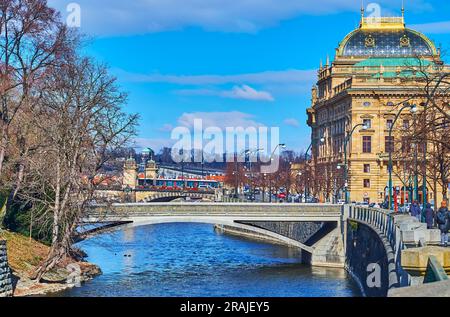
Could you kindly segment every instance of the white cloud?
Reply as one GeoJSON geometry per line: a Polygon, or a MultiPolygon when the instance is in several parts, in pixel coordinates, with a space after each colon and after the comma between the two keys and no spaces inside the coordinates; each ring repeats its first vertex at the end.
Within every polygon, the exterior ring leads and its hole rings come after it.
{"type": "Polygon", "coordinates": [[[247,85],[240,86],[236,86],[231,90],[207,89],[191,89],[174,91],[178,94],[190,96],[216,96],[224,98],[239,99],[245,100],[260,101],[273,101],[275,100],[271,93],[264,91],[259,91],[247,85]]]}
{"type": "Polygon", "coordinates": [[[289,126],[296,127],[300,127],[300,124],[297,119],[291,118],[287,118],[289,119],[284,120],[284,123],[289,126]]]}
{"type": "Polygon", "coordinates": [[[222,129],[229,127],[241,127],[245,128],[250,127],[260,127],[265,125],[254,120],[254,116],[253,115],[236,111],[232,111],[230,112],[206,112],[184,113],[178,120],[178,125],[186,127],[192,129],[194,125],[194,120],[198,119],[202,119],[203,128],[214,127],[218,127],[222,129]]]}
{"type": "Polygon", "coordinates": [[[444,21],[440,22],[429,23],[413,25],[412,24],[411,28],[424,33],[431,34],[446,34],[450,33],[450,21],[444,21]]]}
{"type": "Polygon", "coordinates": [[[302,94],[308,93],[311,87],[316,80],[317,74],[317,70],[302,70],[292,69],[277,71],[265,71],[257,73],[251,73],[220,75],[215,74],[193,75],[151,74],[130,73],[121,69],[114,69],[113,71],[118,78],[125,82],[152,83],[160,83],[183,86],[197,86],[197,88],[175,90],[175,93],[182,95],[199,96],[218,96],[224,98],[230,98],[256,100],[270,101],[274,101],[274,93],[282,95],[302,94]],[[231,91],[218,87],[224,85],[233,85],[235,86],[231,91]],[[258,90],[253,87],[260,86],[258,90]]]}
{"type": "Polygon", "coordinates": [[[160,129],[159,127],[159,131],[162,132],[171,132],[173,130],[173,126],[170,124],[164,124],[160,129]]]}
{"type": "MultiPolygon", "coordinates": [[[[360,0],[325,0],[320,3],[316,0],[134,0],[130,1],[116,0],[76,0],[82,9],[81,22],[83,31],[91,34],[108,36],[117,35],[143,34],[148,33],[182,29],[188,27],[200,27],[206,30],[213,31],[238,32],[253,33],[265,28],[277,25],[279,22],[303,15],[322,15],[339,12],[357,12],[360,7],[360,0]]],[[[377,0],[385,11],[394,10],[398,12],[400,8],[400,1],[384,0],[377,0]]],[[[66,15],[66,6],[74,0],[49,0],[50,5],[62,11],[66,15]]],[[[409,0],[408,9],[425,9],[431,7],[423,0],[409,0]]]]}
{"type": "Polygon", "coordinates": [[[268,101],[274,101],[274,100],[273,96],[269,93],[264,91],[258,91],[247,85],[243,85],[241,86],[235,86],[231,91],[227,91],[223,92],[223,96],[228,98],[239,99],[253,100],[268,101]]]}
{"type": "Polygon", "coordinates": [[[157,152],[163,147],[167,147],[171,148],[174,144],[174,140],[169,139],[145,138],[135,138],[134,141],[134,147],[137,149],[150,148],[157,152]]]}
{"type": "MultiPolygon", "coordinates": [[[[265,27],[272,26],[280,21],[294,17],[299,14],[304,13],[322,14],[333,12],[337,10],[357,9],[356,0],[329,0],[327,5],[318,6],[315,0],[241,0],[237,1],[223,0],[134,0],[130,1],[116,0],[77,0],[82,9],[81,23],[83,28],[90,33],[105,35],[141,34],[171,30],[176,30],[187,27],[196,26],[215,31],[240,32],[253,33],[265,27]]],[[[64,12],[68,4],[74,0],[50,0],[49,4],[64,12]]]]}
{"type": "Polygon", "coordinates": [[[315,80],[318,72],[315,70],[298,70],[294,69],[278,71],[267,71],[256,73],[252,73],[225,75],[206,74],[204,75],[181,75],[159,74],[148,74],[150,75],[133,73],[118,69],[114,69],[115,74],[124,81],[134,82],[155,83],[164,83],[180,85],[212,85],[233,84],[238,85],[261,84],[286,84],[311,82],[315,80]]]}

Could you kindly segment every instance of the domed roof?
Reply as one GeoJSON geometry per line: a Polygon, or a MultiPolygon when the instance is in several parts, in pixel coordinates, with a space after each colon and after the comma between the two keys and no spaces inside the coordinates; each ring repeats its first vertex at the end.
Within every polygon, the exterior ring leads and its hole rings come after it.
{"type": "Polygon", "coordinates": [[[360,28],[349,34],[341,43],[338,50],[338,56],[349,57],[404,57],[427,56],[434,56],[438,55],[435,45],[424,35],[413,30],[400,26],[403,24],[393,24],[385,23],[380,26],[380,24],[367,24],[367,18],[365,23],[362,22],[360,28]]]}

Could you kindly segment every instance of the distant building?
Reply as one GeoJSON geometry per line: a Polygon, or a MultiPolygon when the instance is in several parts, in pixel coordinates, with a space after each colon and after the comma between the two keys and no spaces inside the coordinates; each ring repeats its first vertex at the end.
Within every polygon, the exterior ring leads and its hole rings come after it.
{"type": "Polygon", "coordinates": [[[140,181],[145,183],[149,181],[156,180],[158,176],[158,168],[155,161],[151,160],[143,160],[142,164],[137,164],[135,158],[130,158],[125,161],[124,167],[123,184],[123,188],[129,188],[134,189],[138,186],[140,181]]]}
{"type": "Polygon", "coordinates": [[[124,164],[122,189],[127,189],[128,188],[133,190],[145,187],[160,187],[166,181],[171,186],[175,183],[182,183],[179,181],[184,180],[186,183],[184,187],[189,187],[187,183],[198,181],[197,187],[203,182],[209,184],[215,183],[213,187],[224,182],[224,175],[222,171],[214,170],[216,171],[190,168],[184,168],[180,166],[159,166],[147,155],[142,155],[143,159],[139,165],[134,158],[127,159],[124,164]]]}
{"type": "Polygon", "coordinates": [[[125,161],[123,175],[123,189],[127,188],[136,189],[138,168],[136,162],[134,158],[130,158],[125,161]]]}

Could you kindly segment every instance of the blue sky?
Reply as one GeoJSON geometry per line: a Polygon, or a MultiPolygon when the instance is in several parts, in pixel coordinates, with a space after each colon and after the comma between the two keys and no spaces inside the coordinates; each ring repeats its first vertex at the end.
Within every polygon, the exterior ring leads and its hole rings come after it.
{"type": "MultiPolygon", "coordinates": [[[[335,49],[346,34],[356,28],[360,18],[361,0],[122,0],[77,0],[81,8],[81,31],[93,37],[87,49],[87,53],[108,64],[124,90],[129,93],[129,102],[126,107],[127,111],[141,113],[140,135],[137,140],[138,146],[155,148],[171,145],[170,132],[176,126],[189,126],[193,117],[203,118],[205,124],[221,127],[234,126],[257,126],[280,127],[281,141],[287,143],[289,150],[302,151],[309,145],[310,132],[306,124],[306,109],[310,104],[310,93],[321,58],[324,62],[328,53],[333,59],[335,49]]],[[[407,26],[423,32],[444,49],[450,51],[450,2],[441,0],[405,0],[407,26]]],[[[382,15],[400,15],[401,0],[384,0],[378,2],[382,9],[382,15]]],[[[75,1],[49,0],[50,5],[62,10],[65,17],[66,5],[75,1]]]]}

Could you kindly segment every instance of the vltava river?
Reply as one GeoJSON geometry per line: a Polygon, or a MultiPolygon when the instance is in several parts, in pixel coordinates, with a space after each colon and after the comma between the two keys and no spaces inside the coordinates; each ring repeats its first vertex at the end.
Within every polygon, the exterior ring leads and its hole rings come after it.
{"type": "Polygon", "coordinates": [[[258,242],[216,233],[212,226],[200,224],[163,224],[159,225],[125,229],[98,236],[78,244],[89,256],[88,261],[100,266],[104,274],[78,288],[63,292],[60,296],[97,296],[168,297],[301,297],[359,296],[360,294],[355,284],[343,270],[306,267],[300,263],[298,251],[282,246],[258,242]]]}

